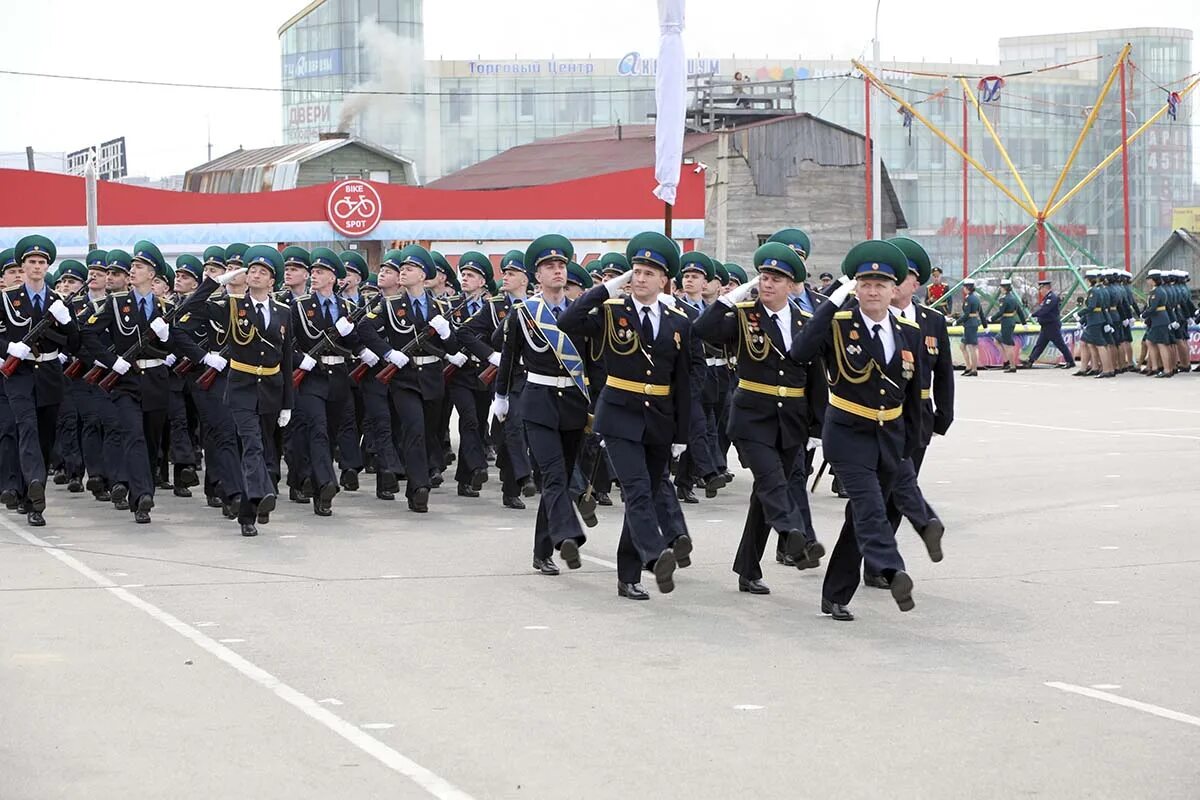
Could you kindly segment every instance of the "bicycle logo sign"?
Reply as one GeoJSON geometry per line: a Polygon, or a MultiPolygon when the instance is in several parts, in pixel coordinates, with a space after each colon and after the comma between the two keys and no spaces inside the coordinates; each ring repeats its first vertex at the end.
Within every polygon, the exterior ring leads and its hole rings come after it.
{"type": "Polygon", "coordinates": [[[326,211],[327,220],[340,233],[349,237],[360,237],[372,231],[380,222],[382,215],[382,204],[379,194],[369,183],[354,178],[340,182],[333,187],[327,200],[326,211]]]}

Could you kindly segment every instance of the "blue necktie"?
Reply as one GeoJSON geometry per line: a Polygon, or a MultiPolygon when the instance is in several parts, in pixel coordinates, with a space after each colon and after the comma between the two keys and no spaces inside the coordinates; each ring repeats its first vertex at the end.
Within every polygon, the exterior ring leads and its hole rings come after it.
{"type": "Polygon", "coordinates": [[[142,308],[144,317],[148,322],[151,318],[151,308],[150,297],[142,298],[142,308]]]}
{"type": "Polygon", "coordinates": [[[33,305],[35,313],[40,316],[42,312],[42,298],[41,294],[35,294],[33,298],[33,305]]]}
{"type": "Polygon", "coordinates": [[[323,300],[325,315],[329,324],[334,325],[334,320],[332,312],[332,301],[328,299],[323,300]]]}

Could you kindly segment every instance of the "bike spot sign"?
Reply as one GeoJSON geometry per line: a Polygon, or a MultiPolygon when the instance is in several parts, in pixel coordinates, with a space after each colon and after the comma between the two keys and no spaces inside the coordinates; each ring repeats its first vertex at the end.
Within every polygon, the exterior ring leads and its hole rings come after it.
{"type": "Polygon", "coordinates": [[[349,237],[360,237],[375,229],[382,217],[382,203],[378,192],[367,182],[356,179],[348,179],[340,182],[333,187],[328,197],[326,207],[326,217],[330,224],[340,233],[349,237]]]}

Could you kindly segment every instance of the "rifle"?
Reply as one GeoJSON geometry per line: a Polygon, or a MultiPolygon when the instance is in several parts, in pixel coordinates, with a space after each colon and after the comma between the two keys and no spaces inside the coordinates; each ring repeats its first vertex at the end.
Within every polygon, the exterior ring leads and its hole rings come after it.
{"type": "MultiPolygon", "coordinates": [[[[486,386],[490,386],[494,380],[497,370],[495,366],[489,364],[478,376],[480,381],[486,386]]],[[[448,364],[443,371],[443,379],[448,382],[453,376],[459,368],[453,364],[448,364]]],[[[485,304],[479,311],[472,315],[459,326],[461,327],[467,325],[485,311],[489,308],[485,304]]],[[[487,298],[490,300],[495,298],[487,298]]]]}
{"type": "MultiPolygon", "coordinates": [[[[30,346],[38,340],[48,327],[56,321],[49,312],[47,307],[41,319],[35,323],[21,340],[22,343],[30,346]]],[[[0,367],[0,371],[6,378],[11,377],[22,360],[9,354],[0,367]]],[[[68,306],[86,289],[86,284],[78,289],[62,302],[68,306]]],[[[60,299],[56,295],[55,300],[60,299]]]]}
{"type": "MultiPolygon", "coordinates": [[[[329,327],[322,331],[321,339],[307,355],[317,361],[327,352],[336,345],[329,335],[329,327]]],[[[353,311],[346,317],[351,323],[356,324],[365,316],[368,310],[368,305],[364,304],[353,311]]],[[[293,386],[298,389],[303,382],[308,373],[297,366],[293,371],[292,378],[293,386]]]]}
{"type": "Polygon", "coordinates": [[[810,491],[815,492],[818,484],[828,467],[828,462],[824,457],[811,486],[810,491]]]}
{"type": "MultiPolygon", "coordinates": [[[[415,334],[413,340],[399,351],[406,356],[421,346],[435,329],[428,326],[415,334]]],[[[389,384],[398,369],[390,363],[376,375],[376,380],[385,385],[389,384]]],[[[458,305],[450,309],[449,314],[453,315],[466,305],[467,300],[464,298],[458,305]]]]}
{"type": "MultiPolygon", "coordinates": [[[[360,362],[350,373],[350,378],[355,385],[359,384],[370,368],[365,362],[360,362]]],[[[368,308],[368,313],[376,307],[381,296],[378,296],[374,299],[363,303],[363,307],[368,308]]]]}
{"type": "MultiPolygon", "coordinates": [[[[139,335],[139,340],[128,348],[121,356],[122,359],[132,364],[142,352],[152,343],[149,336],[143,337],[139,335]]],[[[114,371],[110,371],[99,382],[99,387],[107,392],[111,392],[122,376],[114,371]]],[[[160,317],[168,324],[172,324],[180,306],[173,306],[169,313],[160,317]]],[[[95,383],[95,378],[89,380],[87,379],[99,370],[102,374],[106,369],[98,365],[85,376],[85,381],[95,383]]],[[[157,336],[152,337],[157,341],[157,336]]]]}

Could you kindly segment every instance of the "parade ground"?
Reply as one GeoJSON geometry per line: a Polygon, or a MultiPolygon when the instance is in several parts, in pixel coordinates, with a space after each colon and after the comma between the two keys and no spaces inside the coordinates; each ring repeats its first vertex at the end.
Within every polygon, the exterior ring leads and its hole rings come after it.
{"type": "MultiPolygon", "coordinates": [[[[957,380],[956,422],[929,450],[920,483],[947,526],[944,562],[932,565],[911,528],[901,529],[901,546],[915,582],[916,610],[901,615],[886,591],[861,588],[850,606],[858,620],[838,623],[819,613],[821,570],[801,572],[773,563],[773,537],[763,569],[771,596],[740,594],[731,568],[751,486],[746,470],[715,499],[684,507],[697,548],[674,593],[636,602],[617,598],[614,566],[622,506],[601,509],[580,570],[548,579],[529,569],[536,497],[525,512],[502,509],[495,469],[479,500],[456,498],[452,479],[432,495],[427,516],[375,499],[370,475],[359,492],[339,494],[330,520],[285,500],[256,539],[246,539],[216,510],[160,492],[152,526],[134,526],[130,514],[52,486],[44,528],[34,530],[19,515],[0,511],[0,799],[59,798],[733,798],[1195,798],[1200,792],[1200,700],[1194,679],[1200,656],[1200,538],[1196,536],[1195,482],[1200,466],[1200,376],[1097,380],[1041,369],[957,380]]],[[[825,479],[812,502],[818,535],[832,549],[844,508],[825,479]]]]}

